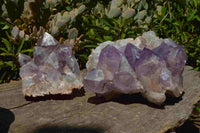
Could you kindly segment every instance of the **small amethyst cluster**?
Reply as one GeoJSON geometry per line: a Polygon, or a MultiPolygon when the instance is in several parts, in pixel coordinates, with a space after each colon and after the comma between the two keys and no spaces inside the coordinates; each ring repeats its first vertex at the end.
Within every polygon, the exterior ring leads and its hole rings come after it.
{"type": "Polygon", "coordinates": [[[94,50],[92,52],[86,65],[88,72],[84,80],[84,87],[88,90],[93,92],[99,95],[109,95],[121,93],[126,94],[141,93],[149,101],[158,105],[162,105],[166,98],[165,93],[175,97],[179,97],[183,91],[183,79],[182,74],[187,59],[185,47],[179,45],[173,41],[169,39],[161,39],[157,37],[153,31],[148,32],[144,32],[142,36],[138,37],[134,40],[130,38],[113,42],[109,41],[102,43],[94,50]]]}
{"type": "Polygon", "coordinates": [[[50,34],[46,33],[45,33],[43,37],[39,40],[36,47],[34,47],[33,60],[32,58],[28,56],[23,54],[19,54],[19,61],[21,66],[22,66],[20,70],[20,75],[23,81],[22,85],[24,95],[36,97],[37,96],[42,96],[50,94],[70,94],[74,88],[80,88],[83,86],[81,77],[80,76],[80,71],[79,66],[72,52],[72,47],[69,45],[60,45],[57,40],[54,39],[50,34]]]}

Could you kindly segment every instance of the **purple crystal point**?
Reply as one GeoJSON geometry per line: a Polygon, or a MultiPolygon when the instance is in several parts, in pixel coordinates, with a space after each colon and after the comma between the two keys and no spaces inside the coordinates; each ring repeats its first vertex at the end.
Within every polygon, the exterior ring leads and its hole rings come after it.
{"type": "Polygon", "coordinates": [[[40,39],[39,40],[37,44],[37,46],[53,46],[58,45],[58,41],[49,34],[50,33],[45,32],[42,38],[40,39]]]}
{"type": "Polygon", "coordinates": [[[29,57],[23,56],[23,57],[27,59],[23,59],[21,53],[19,56],[19,61],[21,62],[22,66],[20,70],[20,76],[22,77],[23,83],[23,91],[24,95],[29,96],[41,96],[51,94],[68,94],[72,93],[73,88],[79,88],[79,89],[83,86],[81,77],[80,76],[80,72],[78,64],[73,54],[72,53],[72,48],[68,45],[58,45],[58,43],[50,34],[46,33],[45,33],[43,37],[38,41],[38,46],[34,47],[33,59],[31,62],[29,57]],[[29,61],[26,65],[24,62],[27,61],[25,60],[29,61]]]}
{"type": "Polygon", "coordinates": [[[119,40],[115,42],[108,41],[100,44],[95,50],[93,50],[86,65],[88,72],[84,80],[84,85],[86,89],[95,93],[99,96],[103,96],[107,99],[106,97],[112,98],[112,96],[124,93],[124,94],[141,93],[149,101],[158,105],[163,104],[166,98],[165,94],[171,95],[175,97],[179,97],[183,91],[183,79],[182,74],[187,58],[184,46],[180,46],[170,39],[159,39],[153,31],[149,31],[138,37],[134,40],[130,38],[119,40]]]}
{"type": "Polygon", "coordinates": [[[167,56],[166,54],[167,62],[167,66],[172,73],[173,76],[180,75],[181,75],[184,69],[184,65],[185,65],[187,58],[186,51],[185,53],[185,48],[183,46],[180,46],[176,47],[170,51],[170,52],[167,56]]]}
{"type": "Polygon", "coordinates": [[[120,63],[121,59],[120,53],[115,47],[111,46],[108,46],[104,48],[101,53],[99,57],[99,63],[98,61],[97,69],[101,69],[104,72],[105,78],[106,79],[112,80],[115,72],[119,70],[120,63]]]}
{"type": "Polygon", "coordinates": [[[183,79],[182,75],[184,68],[187,58],[186,51],[185,53],[185,48],[183,46],[179,46],[177,47],[172,50],[171,51],[169,55],[168,53],[167,60],[167,65],[168,69],[172,72],[172,76],[173,84],[177,85],[176,86],[176,88],[174,88],[174,92],[173,94],[177,97],[181,95],[183,91],[183,79]]]}
{"type": "Polygon", "coordinates": [[[135,70],[135,64],[137,59],[139,59],[141,51],[140,49],[139,49],[135,46],[129,43],[128,43],[125,49],[125,52],[124,52],[127,59],[132,68],[135,70]]]}

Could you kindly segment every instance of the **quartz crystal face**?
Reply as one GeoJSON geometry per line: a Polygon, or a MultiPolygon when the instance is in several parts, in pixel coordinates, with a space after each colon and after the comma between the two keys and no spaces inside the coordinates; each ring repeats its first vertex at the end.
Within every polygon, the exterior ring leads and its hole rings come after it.
{"type": "Polygon", "coordinates": [[[108,41],[100,44],[97,48],[93,50],[86,65],[88,72],[84,80],[84,85],[85,89],[93,92],[100,96],[108,96],[109,92],[111,96],[113,93],[127,94],[140,93],[149,101],[157,105],[161,105],[165,102],[166,98],[166,94],[176,97],[180,97],[183,92],[183,79],[182,74],[187,58],[186,51],[184,47],[179,45],[170,39],[162,39],[156,36],[156,35],[153,31],[149,31],[138,37],[134,40],[133,38],[118,40],[115,42],[108,41]]]}
{"type": "Polygon", "coordinates": [[[20,73],[23,83],[23,92],[25,96],[31,96],[35,97],[38,96],[42,96],[50,94],[70,94],[74,88],[80,89],[83,86],[81,77],[80,76],[80,70],[77,62],[73,54],[72,53],[72,47],[69,45],[62,45],[58,44],[58,41],[53,38],[50,34],[46,33],[45,33],[43,37],[39,40],[37,45],[34,49],[33,56],[33,60],[32,58],[28,56],[23,54],[19,54],[19,62],[21,66],[20,73]]]}
{"type": "Polygon", "coordinates": [[[101,69],[103,71],[105,78],[105,79],[110,80],[112,80],[115,73],[115,72],[119,70],[120,63],[121,59],[120,53],[115,47],[111,46],[107,46],[107,47],[103,49],[99,57],[99,61],[97,67],[97,69],[101,69]]]}

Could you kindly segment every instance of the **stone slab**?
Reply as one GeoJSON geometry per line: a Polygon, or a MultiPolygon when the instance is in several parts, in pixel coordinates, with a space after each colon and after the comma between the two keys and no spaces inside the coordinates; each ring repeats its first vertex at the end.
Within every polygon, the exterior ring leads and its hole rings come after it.
{"type": "Polygon", "coordinates": [[[168,99],[163,107],[159,108],[151,104],[139,95],[124,95],[119,98],[103,102],[96,98],[94,94],[83,90],[79,91],[74,91],[73,95],[52,95],[44,97],[34,98],[25,98],[22,93],[22,81],[13,81],[10,83],[0,85],[0,131],[1,129],[2,123],[8,125],[9,129],[8,133],[51,133],[55,132],[62,133],[60,132],[81,133],[163,133],[169,129],[177,127],[183,124],[189,117],[195,104],[197,103],[200,98],[200,72],[193,71],[191,66],[186,66],[183,75],[184,79],[183,83],[185,90],[185,92],[183,96],[177,99],[168,97],[168,99]]]}

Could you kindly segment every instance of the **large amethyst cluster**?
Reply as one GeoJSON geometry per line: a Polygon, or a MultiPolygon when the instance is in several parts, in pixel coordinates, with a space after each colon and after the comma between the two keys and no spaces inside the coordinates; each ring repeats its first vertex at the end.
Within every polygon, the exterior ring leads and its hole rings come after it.
{"type": "Polygon", "coordinates": [[[80,88],[83,86],[81,77],[80,76],[80,71],[79,66],[72,52],[72,47],[68,45],[60,45],[57,40],[54,39],[50,34],[46,33],[45,33],[43,37],[39,40],[36,47],[34,47],[33,60],[32,58],[28,56],[23,54],[19,54],[19,61],[21,66],[22,66],[20,70],[20,75],[23,81],[23,91],[24,95],[29,96],[33,96],[33,97],[46,95],[51,94],[70,94],[74,88],[80,88]]]}
{"type": "Polygon", "coordinates": [[[88,72],[84,80],[84,87],[88,90],[93,92],[99,95],[109,95],[121,93],[128,94],[137,93],[141,93],[149,101],[158,105],[163,104],[166,98],[165,93],[175,97],[179,97],[183,91],[183,80],[182,73],[187,59],[186,52],[184,47],[179,45],[173,41],[169,39],[161,39],[157,37],[153,31],[143,33],[143,35],[134,39],[130,38],[113,42],[109,41],[102,43],[94,50],[92,52],[86,65],[88,72]]]}

